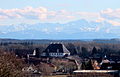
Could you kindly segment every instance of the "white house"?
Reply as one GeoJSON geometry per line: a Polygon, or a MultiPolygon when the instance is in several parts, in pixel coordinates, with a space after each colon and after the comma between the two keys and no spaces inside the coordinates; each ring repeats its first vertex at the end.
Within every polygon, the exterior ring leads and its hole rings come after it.
{"type": "Polygon", "coordinates": [[[62,44],[60,43],[53,43],[49,45],[45,50],[44,52],[43,50],[43,54],[42,52],[41,56],[52,57],[60,57],[69,56],[70,54],[69,50],[62,44]]]}
{"type": "Polygon", "coordinates": [[[27,58],[29,59],[31,57],[35,57],[36,55],[36,50],[34,50],[32,54],[27,54],[27,58]]]}

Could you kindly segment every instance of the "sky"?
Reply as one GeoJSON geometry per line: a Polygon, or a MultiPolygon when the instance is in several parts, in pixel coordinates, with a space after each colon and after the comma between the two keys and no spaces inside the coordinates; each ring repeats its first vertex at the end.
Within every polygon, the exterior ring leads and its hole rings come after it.
{"type": "Polygon", "coordinates": [[[32,24],[41,22],[48,23],[48,22],[53,23],[64,23],[76,20],[83,19],[90,21],[92,21],[101,22],[106,21],[116,26],[120,25],[120,0],[0,0],[0,25],[7,25],[14,24],[27,23],[32,24]]]}

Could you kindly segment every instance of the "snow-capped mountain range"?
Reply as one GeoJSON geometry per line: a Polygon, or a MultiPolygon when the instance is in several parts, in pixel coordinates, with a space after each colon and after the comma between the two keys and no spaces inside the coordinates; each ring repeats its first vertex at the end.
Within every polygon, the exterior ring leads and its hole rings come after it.
{"type": "Polygon", "coordinates": [[[76,20],[78,21],[73,21],[66,23],[62,24],[58,23],[44,23],[30,24],[26,24],[10,25],[1,25],[0,28],[0,38],[6,38],[23,39],[92,39],[105,38],[109,39],[107,38],[119,38],[120,36],[120,26],[112,26],[114,25],[107,23],[109,22],[99,22],[89,21],[89,22],[85,20],[76,20]]]}

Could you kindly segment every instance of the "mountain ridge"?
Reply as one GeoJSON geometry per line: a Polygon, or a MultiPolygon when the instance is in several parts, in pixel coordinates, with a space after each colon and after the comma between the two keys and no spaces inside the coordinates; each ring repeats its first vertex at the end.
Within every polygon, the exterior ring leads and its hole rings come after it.
{"type": "Polygon", "coordinates": [[[107,38],[119,38],[120,34],[120,27],[118,26],[113,26],[113,25],[106,22],[101,22],[103,23],[97,22],[92,22],[94,21],[89,22],[85,20],[76,20],[78,21],[73,21],[66,23],[63,24],[59,23],[44,23],[28,24],[22,24],[12,25],[8,25],[0,26],[0,37],[4,38],[23,39],[95,39],[104,38],[102,39],[107,38]]]}

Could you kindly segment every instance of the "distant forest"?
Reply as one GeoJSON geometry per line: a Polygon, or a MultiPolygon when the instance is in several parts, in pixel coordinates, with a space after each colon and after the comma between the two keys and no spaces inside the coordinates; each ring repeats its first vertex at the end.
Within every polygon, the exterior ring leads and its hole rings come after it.
{"type": "Polygon", "coordinates": [[[0,49],[1,49],[7,52],[10,51],[8,52],[12,52],[17,53],[15,54],[21,57],[26,57],[26,54],[32,53],[35,49],[39,50],[40,53],[45,50],[46,47],[52,42],[56,42],[63,43],[71,53],[71,55],[79,55],[81,57],[88,57],[94,54],[94,53],[98,53],[104,55],[102,56],[107,55],[116,55],[120,56],[120,41],[119,39],[103,40],[24,40],[8,39],[0,39],[0,49]]]}

